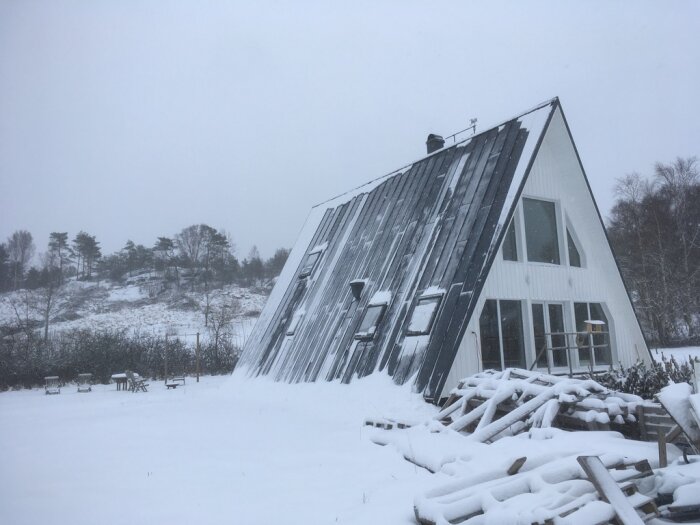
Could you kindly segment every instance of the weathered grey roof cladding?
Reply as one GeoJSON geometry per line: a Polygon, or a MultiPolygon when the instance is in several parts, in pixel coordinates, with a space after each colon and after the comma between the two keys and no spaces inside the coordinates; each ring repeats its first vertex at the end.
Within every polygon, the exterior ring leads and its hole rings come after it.
{"type": "Polygon", "coordinates": [[[417,389],[430,399],[439,395],[503,233],[549,119],[558,103],[556,98],[516,118],[435,153],[375,183],[325,203],[316,212],[317,220],[307,223],[305,235],[295,249],[245,349],[242,361],[253,374],[272,374],[276,379],[293,382],[340,378],[345,381],[384,369],[400,384],[414,376],[417,389]],[[407,328],[416,303],[425,290],[444,292],[429,336],[406,336],[407,328]],[[391,299],[373,340],[354,339],[366,308],[374,293],[389,292],[391,299]],[[321,258],[309,278],[297,278],[308,253],[323,247],[321,258]],[[367,280],[359,300],[354,299],[349,282],[359,279],[367,280]],[[299,318],[292,335],[286,335],[295,315],[299,318]]]}

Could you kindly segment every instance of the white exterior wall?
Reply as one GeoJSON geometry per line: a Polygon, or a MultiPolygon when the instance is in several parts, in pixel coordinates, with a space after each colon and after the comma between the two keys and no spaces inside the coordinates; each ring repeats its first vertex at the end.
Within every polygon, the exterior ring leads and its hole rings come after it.
{"type": "MultiPolygon", "coordinates": [[[[555,201],[558,223],[561,265],[504,261],[500,249],[488,276],[443,390],[443,396],[453,388],[460,379],[481,370],[479,350],[479,317],[486,299],[510,299],[523,300],[523,323],[527,361],[529,367],[535,359],[534,341],[531,318],[531,303],[541,301],[565,302],[566,331],[574,331],[574,318],[572,301],[603,303],[609,322],[610,338],[614,363],[620,362],[627,366],[639,360],[650,361],[650,356],[592,200],[559,108],[552,119],[525,185],[522,196],[555,201]],[[583,268],[569,267],[565,228],[567,223],[572,227],[583,259],[583,268]]],[[[524,228],[522,218],[522,207],[520,201],[516,213],[516,227],[520,228],[519,251],[523,250],[524,228]]]]}

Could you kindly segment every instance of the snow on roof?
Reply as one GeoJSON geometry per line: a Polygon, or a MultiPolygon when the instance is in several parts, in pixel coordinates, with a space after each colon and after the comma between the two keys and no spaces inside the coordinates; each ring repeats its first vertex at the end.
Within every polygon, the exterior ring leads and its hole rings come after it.
{"type": "Polygon", "coordinates": [[[377,291],[371,298],[368,304],[368,306],[384,305],[388,305],[391,301],[392,295],[390,291],[377,291]]]}
{"type": "Polygon", "coordinates": [[[440,393],[483,282],[499,236],[549,120],[559,103],[554,99],[512,119],[474,135],[314,207],[306,225],[245,348],[241,363],[252,366],[251,373],[269,373],[281,380],[290,381],[361,377],[388,362],[400,362],[404,353],[410,365],[392,368],[395,381],[402,382],[414,376],[417,388],[431,398],[440,393]],[[348,283],[357,275],[369,277],[367,295],[380,290],[367,304],[390,304],[365,359],[341,360],[344,354],[364,310],[351,306],[354,299],[348,283]],[[431,336],[414,359],[411,349],[402,344],[418,295],[445,294],[451,289],[459,294],[439,309],[434,326],[441,326],[441,317],[461,320],[439,338],[431,336]],[[305,254],[327,242],[323,265],[315,270],[314,279],[301,284],[295,277],[305,254]],[[275,336],[282,322],[300,307],[308,312],[295,336],[282,350],[281,339],[275,336]],[[471,203],[465,211],[463,203],[471,203]]]}
{"type": "Polygon", "coordinates": [[[324,243],[317,245],[310,250],[308,254],[313,254],[322,252],[326,250],[328,246],[328,242],[324,242],[324,243]]]}

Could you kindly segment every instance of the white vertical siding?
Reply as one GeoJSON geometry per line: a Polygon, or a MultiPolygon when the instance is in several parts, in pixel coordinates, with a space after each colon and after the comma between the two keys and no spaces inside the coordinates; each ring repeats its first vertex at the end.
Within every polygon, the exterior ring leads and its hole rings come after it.
{"type": "MultiPolygon", "coordinates": [[[[525,299],[524,326],[529,365],[533,358],[530,312],[531,301],[599,302],[605,304],[609,318],[614,362],[630,365],[639,360],[649,361],[650,356],[597,214],[565,125],[561,112],[557,109],[546,134],[523,191],[523,197],[534,197],[556,201],[559,225],[561,265],[503,261],[500,251],[493,264],[443,390],[443,396],[461,379],[480,370],[479,343],[479,315],[486,299],[525,299]],[[569,267],[565,231],[567,222],[573,227],[584,262],[584,268],[569,267]]],[[[573,322],[573,313],[564,312],[573,322]]],[[[517,212],[522,213],[520,203],[517,212]]]]}

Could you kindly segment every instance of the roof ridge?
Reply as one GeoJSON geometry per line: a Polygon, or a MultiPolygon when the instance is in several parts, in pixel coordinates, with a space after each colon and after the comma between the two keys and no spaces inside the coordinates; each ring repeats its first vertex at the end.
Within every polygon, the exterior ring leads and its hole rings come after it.
{"type": "Polygon", "coordinates": [[[549,105],[559,105],[559,100],[558,95],[540,103],[523,112],[489,127],[481,132],[472,135],[454,143],[449,146],[441,148],[429,154],[423,156],[397,169],[368,181],[316,204],[312,206],[312,209],[317,208],[347,195],[358,192],[358,190],[371,185],[380,181],[402,173],[414,165],[432,156],[461,145],[477,137],[501,126],[507,123],[521,118],[529,114],[539,110],[549,105]]]}

